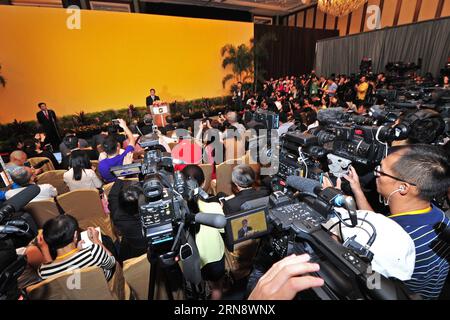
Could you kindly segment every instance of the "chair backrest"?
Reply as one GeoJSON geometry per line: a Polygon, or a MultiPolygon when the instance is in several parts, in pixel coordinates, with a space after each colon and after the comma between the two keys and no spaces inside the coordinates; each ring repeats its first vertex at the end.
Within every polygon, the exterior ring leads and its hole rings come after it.
{"type": "Polygon", "coordinates": [[[209,189],[210,191],[211,183],[211,177],[213,170],[213,165],[211,164],[201,164],[199,165],[203,172],[205,177],[205,185],[204,189],[207,193],[209,189]]]}
{"type": "Polygon", "coordinates": [[[177,145],[177,142],[169,142],[168,144],[171,150],[177,145]]]}
{"type": "Polygon", "coordinates": [[[116,235],[114,234],[110,218],[104,211],[98,190],[88,189],[78,189],[56,197],[57,201],[66,214],[70,214],[76,218],[81,229],[85,229],[88,227],[100,227],[102,233],[110,237],[114,242],[116,239],[116,235]]]}
{"type": "Polygon", "coordinates": [[[66,193],[70,191],[68,187],[64,181],[64,176],[65,170],[50,170],[52,171],[47,171],[37,176],[37,184],[50,184],[54,186],[57,190],[59,195],[66,193]]]}
{"type": "Polygon", "coordinates": [[[105,195],[108,196],[114,184],[114,182],[113,182],[103,185],[103,190],[105,195]]]}
{"type": "Polygon", "coordinates": [[[43,172],[54,170],[55,170],[53,163],[48,158],[44,157],[33,157],[28,159],[31,166],[34,166],[40,162],[46,160],[48,160],[48,162],[41,167],[43,172]]]}
{"type": "MultiPolygon", "coordinates": [[[[137,300],[148,300],[149,279],[151,266],[147,258],[146,254],[139,257],[126,260],[123,264],[123,273],[126,281],[133,291],[134,295],[137,300]]],[[[157,273],[156,277],[155,292],[155,300],[167,300],[168,298],[165,285],[162,281],[161,278],[157,273]]],[[[172,292],[173,296],[175,300],[184,300],[184,295],[183,290],[179,289],[172,292]]]]}
{"type": "Polygon", "coordinates": [[[113,295],[115,299],[122,300],[130,300],[131,294],[131,290],[129,286],[124,277],[123,269],[122,268],[119,263],[116,263],[115,270],[112,278],[111,279],[108,283],[109,288],[113,295]]]}
{"type": "Polygon", "coordinates": [[[98,169],[99,161],[97,160],[91,160],[91,164],[95,172],[98,173],[98,169]]]}
{"type": "Polygon", "coordinates": [[[225,161],[236,159],[240,158],[245,155],[245,141],[244,139],[240,139],[228,138],[229,139],[224,139],[225,153],[225,161]]]}
{"type": "Polygon", "coordinates": [[[30,300],[117,300],[111,292],[103,272],[101,268],[95,266],[86,268],[69,271],[55,277],[50,278],[39,283],[26,288],[30,300]]]}
{"type": "Polygon", "coordinates": [[[232,159],[224,162],[220,164],[216,167],[217,187],[217,193],[222,192],[223,192],[228,195],[232,195],[232,182],[231,178],[232,172],[234,167],[240,163],[240,159],[232,159]]]}
{"type": "Polygon", "coordinates": [[[52,199],[50,200],[43,200],[39,201],[31,202],[25,206],[26,212],[30,213],[39,228],[42,228],[45,222],[60,215],[58,208],[54,200],[52,199]]]}

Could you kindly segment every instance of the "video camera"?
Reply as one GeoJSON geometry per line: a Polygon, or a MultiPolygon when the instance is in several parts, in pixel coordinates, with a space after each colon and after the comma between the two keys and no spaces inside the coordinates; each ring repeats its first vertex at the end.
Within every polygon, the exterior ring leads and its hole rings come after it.
{"type": "Polygon", "coordinates": [[[18,218],[13,218],[13,214],[19,211],[40,193],[40,187],[36,185],[32,185],[25,188],[25,189],[9,199],[0,207],[0,300],[16,300],[20,297],[21,293],[17,285],[17,280],[25,269],[27,262],[26,256],[16,254],[15,236],[31,236],[30,227],[25,220],[18,218]]]}
{"type": "MultiPolygon", "coordinates": [[[[229,250],[233,250],[235,244],[246,240],[260,238],[270,247],[270,255],[276,261],[292,254],[310,254],[312,262],[320,264],[320,271],[313,274],[324,279],[324,287],[311,289],[301,293],[298,297],[329,300],[372,299],[390,300],[415,298],[400,281],[393,279],[388,279],[376,272],[372,272],[371,265],[373,253],[369,250],[376,238],[376,231],[372,224],[373,232],[367,244],[360,244],[352,237],[342,244],[333,239],[332,235],[323,225],[333,217],[337,217],[346,226],[355,227],[360,219],[356,213],[356,206],[353,198],[343,195],[341,191],[333,188],[327,188],[322,191],[319,182],[309,179],[290,176],[287,180],[287,188],[283,191],[276,191],[268,197],[256,200],[248,209],[227,217],[226,234],[226,245],[229,250]],[[349,212],[349,218],[343,219],[334,207],[343,207],[349,212]],[[379,286],[373,285],[372,279],[379,281],[379,286]]],[[[363,221],[370,225],[370,221],[363,221]]],[[[241,208],[246,207],[245,203],[241,208]]]]}

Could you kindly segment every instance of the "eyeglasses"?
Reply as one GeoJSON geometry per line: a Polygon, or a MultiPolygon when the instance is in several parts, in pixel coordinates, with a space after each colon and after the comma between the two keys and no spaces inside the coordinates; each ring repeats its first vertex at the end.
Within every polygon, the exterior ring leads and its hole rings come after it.
{"type": "Polygon", "coordinates": [[[398,181],[407,183],[413,186],[418,186],[414,183],[409,182],[397,177],[393,176],[382,171],[381,170],[381,165],[379,165],[375,167],[374,171],[374,175],[375,177],[386,176],[398,181]]]}

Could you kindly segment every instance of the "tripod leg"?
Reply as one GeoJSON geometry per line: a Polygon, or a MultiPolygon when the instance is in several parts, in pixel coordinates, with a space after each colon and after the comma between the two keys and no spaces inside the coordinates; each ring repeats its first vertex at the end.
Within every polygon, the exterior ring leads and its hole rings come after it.
{"type": "Polygon", "coordinates": [[[150,265],[149,283],[148,296],[148,300],[153,300],[155,295],[154,296],[155,291],[156,277],[156,273],[158,266],[157,260],[153,259],[149,259],[150,265]]]}

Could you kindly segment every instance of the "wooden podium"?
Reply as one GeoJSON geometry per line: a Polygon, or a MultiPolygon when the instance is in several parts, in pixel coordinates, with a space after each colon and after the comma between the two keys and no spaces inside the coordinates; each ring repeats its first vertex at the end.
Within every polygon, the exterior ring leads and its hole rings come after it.
{"type": "Polygon", "coordinates": [[[162,104],[153,105],[149,107],[152,115],[153,115],[153,123],[159,127],[164,127],[167,123],[166,118],[171,115],[170,114],[170,110],[169,105],[165,103],[160,103],[162,104]]]}

